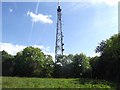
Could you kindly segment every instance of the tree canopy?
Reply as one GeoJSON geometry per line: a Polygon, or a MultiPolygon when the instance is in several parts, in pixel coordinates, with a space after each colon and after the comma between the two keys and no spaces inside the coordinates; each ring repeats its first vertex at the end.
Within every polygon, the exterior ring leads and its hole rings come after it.
{"type": "Polygon", "coordinates": [[[90,78],[102,79],[111,80],[115,81],[120,82],[120,34],[115,34],[110,38],[106,40],[102,40],[100,44],[96,47],[95,51],[96,53],[100,53],[100,56],[91,57],[87,57],[86,55],[82,53],[73,55],[73,54],[66,55],[60,56],[58,62],[56,63],[53,62],[53,60],[52,56],[48,55],[46,55],[38,48],[31,47],[27,47],[23,50],[19,52],[14,56],[13,56],[9,54],[5,51],[0,52],[1,54],[2,52],[2,71],[4,76],[12,76],[31,77],[46,77],[65,78],[77,78],[81,77],[90,78]]]}
{"type": "Polygon", "coordinates": [[[97,45],[96,52],[101,53],[101,55],[97,60],[96,64],[97,70],[96,72],[99,71],[98,75],[96,76],[101,77],[105,79],[106,79],[110,80],[108,79],[117,80],[115,81],[120,80],[120,34],[116,34],[114,35],[110,38],[105,41],[102,41],[99,45],[98,47],[97,45]]]}

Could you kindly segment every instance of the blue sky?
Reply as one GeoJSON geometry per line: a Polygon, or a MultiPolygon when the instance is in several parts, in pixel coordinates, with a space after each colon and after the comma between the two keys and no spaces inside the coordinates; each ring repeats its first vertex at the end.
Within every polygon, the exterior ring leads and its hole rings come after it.
{"type": "MultiPolygon", "coordinates": [[[[34,46],[39,47],[46,53],[50,53],[48,54],[54,55],[55,39],[56,29],[57,13],[56,8],[57,10],[57,2],[41,2],[39,3],[35,2],[29,3],[31,2],[24,2],[20,3],[16,2],[5,2],[3,3],[2,4],[2,43],[0,43],[3,49],[7,51],[11,54],[15,53],[20,50],[26,47],[27,46],[34,46]]],[[[67,3],[69,2],[63,2],[61,3],[62,13],[62,19],[63,27],[62,25],[63,30],[64,40],[65,46],[64,44],[65,52],[63,53],[68,54],[84,53],[88,56],[92,56],[96,55],[94,51],[96,47],[102,40],[106,40],[107,39],[114,34],[118,33],[118,10],[117,4],[111,5],[114,3],[104,2],[78,2],[80,3],[73,2],[67,3]]]]}

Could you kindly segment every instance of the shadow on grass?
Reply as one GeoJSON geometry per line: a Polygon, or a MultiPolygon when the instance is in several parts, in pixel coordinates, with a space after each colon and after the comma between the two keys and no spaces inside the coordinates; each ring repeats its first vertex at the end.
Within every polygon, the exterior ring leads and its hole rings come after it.
{"type": "MultiPolygon", "coordinates": [[[[120,82],[119,84],[117,83],[104,80],[92,79],[83,78],[79,78],[79,79],[74,80],[80,84],[84,84],[83,85],[87,84],[91,84],[94,89],[94,87],[93,86],[98,84],[99,85],[103,85],[110,86],[110,87],[115,89],[116,90],[120,90],[120,82]]],[[[104,88],[104,87],[103,86],[103,88],[104,88]]],[[[105,88],[106,88],[106,87],[105,86],[105,88]]]]}

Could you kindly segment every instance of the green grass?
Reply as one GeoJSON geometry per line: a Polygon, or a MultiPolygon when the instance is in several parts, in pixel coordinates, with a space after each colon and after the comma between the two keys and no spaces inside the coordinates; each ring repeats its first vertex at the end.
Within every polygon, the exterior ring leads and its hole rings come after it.
{"type": "Polygon", "coordinates": [[[2,87],[2,77],[0,77],[0,90],[2,87]]]}
{"type": "Polygon", "coordinates": [[[28,78],[12,77],[2,77],[2,88],[112,88],[111,84],[112,86],[112,84],[106,81],[94,80],[86,79],[80,78],[82,79],[73,79],[75,78],[68,79],[62,78],[58,79],[50,78],[28,78]]]}

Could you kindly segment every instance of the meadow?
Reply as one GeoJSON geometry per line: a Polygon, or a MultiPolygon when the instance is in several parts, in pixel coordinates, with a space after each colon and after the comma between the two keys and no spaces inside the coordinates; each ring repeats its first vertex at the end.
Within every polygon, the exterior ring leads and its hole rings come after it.
{"type": "Polygon", "coordinates": [[[23,78],[19,77],[2,77],[2,88],[115,88],[114,84],[107,81],[101,80],[95,80],[89,79],[79,78],[81,79],[77,78],[68,78],[70,79],[62,78],[31,78],[21,77],[23,78]]]}

